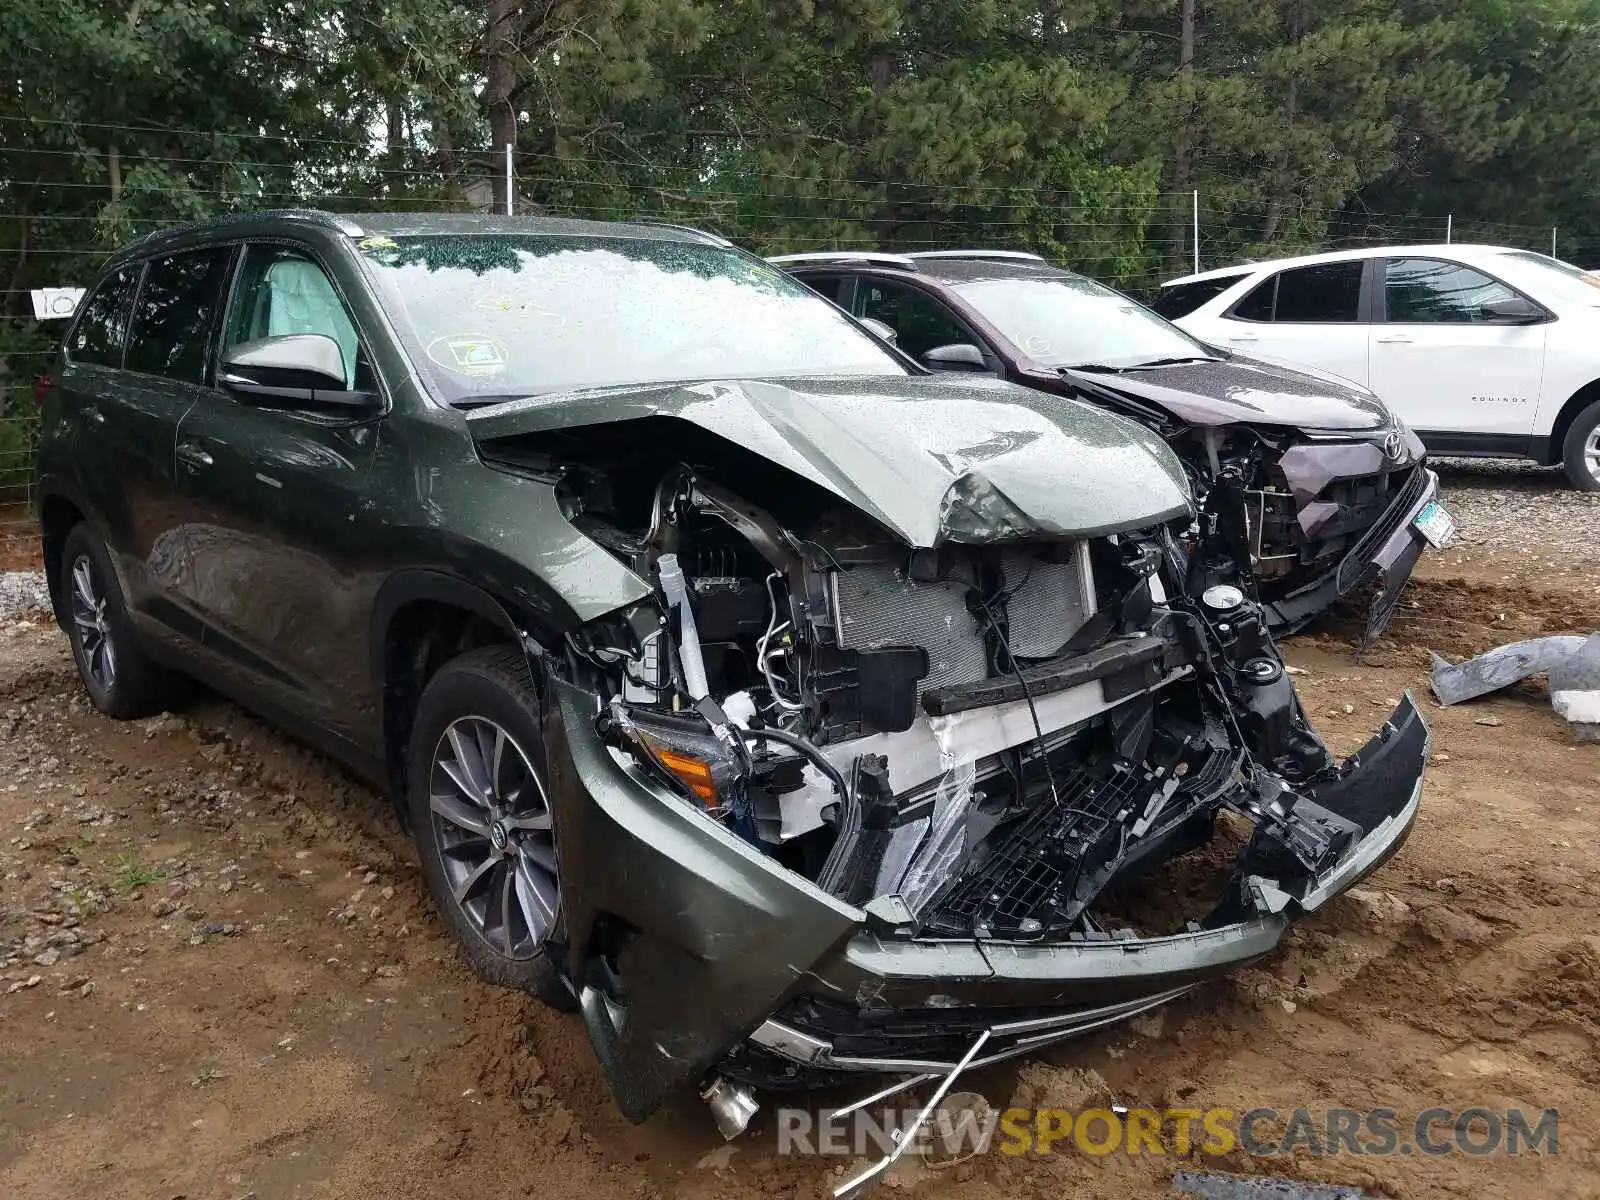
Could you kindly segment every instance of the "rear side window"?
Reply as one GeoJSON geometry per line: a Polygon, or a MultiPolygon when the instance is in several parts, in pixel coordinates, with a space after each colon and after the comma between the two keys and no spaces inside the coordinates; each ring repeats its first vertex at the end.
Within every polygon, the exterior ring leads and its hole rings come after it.
{"type": "Polygon", "coordinates": [[[1286,270],[1265,281],[1234,307],[1232,315],[1241,320],[1287,323],[1355,323],[1358,319],[1364,262],[1354,261],[1326,263],[1286,270]]]}
{"type": "Polygon", "coordinates": [[[1193,312],[1244,278],[1245,272],[1231,275],[1176,284],[1162,288],[1150,306],[1156,312],[1169,320],[1175,320],[1193,312]]]}
{"type": "Polygon", "coordinates": [[[151,262],[134,307],[133,322],[125,363],[127,370],[195,383],[204,383],[208,349],[223,294],[223,285],[232,249],[220,247],[164,257],[151,262]]]}
{"type": "Polygon", "coordinates": [[[835,275],[809,275],[795,277],[808,288],[831,301],[838,302],[843,277],[835,275]]]}
{"type": "Polygon", "coordinates": [[[1492,320],[1482,313],[1482,304],[1514,298],[1517,293],[1487,275],[1460,264],[1431,259],[1394,259],[1387,262],[1385,280],[1386,321],[1393,323],[1480,323],[1492,320]]]}
{"type": "Polygon", "coordinates": [[[126,342],[133,292],[138,283],[139,266],[130,265],[120,269],[101,284],[85,303],[82,315],[71,333],[67,347],[68,355],[73,362],[120,367],[126,342]]]}

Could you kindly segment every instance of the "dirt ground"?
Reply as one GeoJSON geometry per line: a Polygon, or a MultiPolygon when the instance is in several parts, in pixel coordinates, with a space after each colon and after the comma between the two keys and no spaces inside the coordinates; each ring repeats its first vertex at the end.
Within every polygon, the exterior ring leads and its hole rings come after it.
{"type": "MultiPolygon", "coordinates": [[[[218,700],[203,700],[180,716],[121,726],[94,714],[80,693],[62,637],[41,619],[0,625],[0,1197],[153,1199],[594,1197],[599,1200],[822,1200],[850,1163],[779,1155],[770,1112],[727,1148],[693,1096],[633,1128],[615,1110],[578,1021],[471,979],[431,915],[410,845],[384,802],[321,759],[218,700]]],[[[1397,1198],[1600,1196],[1600,852],[1600,746],[1575,746],[1537,681],[1475,704],[1440,711],[1426,694],[1427,647],[1463,654],[1529,634],[1600,630],[1600,576],[1552,571],[1521,553],[1430,556],[1390,633],[1359,665],[1350,658],[1351,619],[1288,646],[1309,712],[1337,752],[1354,750],[1409,688],[1428,713],[1436,738],[1422,815],[1410,842],[1363,890],[1294,928],[1285,952],[1141,1021],[1051,1049],[1037,1062],[986,1071],[963,1082],[995,1105],[1093,1100],[1151,1106],[1397,1109],[1404,1119],[1428,1107],[1561,1108],[1559,1152],[1508,1157],[1252,1158],[1238,1150],[1219,1161],[1150,1155],[983,1156],[949,1170],[905,1169],[883,1193],[930,1199],[1169,1196],[1175,1170],[1202,1169],[1339,1184],[1397,1198]]]]}

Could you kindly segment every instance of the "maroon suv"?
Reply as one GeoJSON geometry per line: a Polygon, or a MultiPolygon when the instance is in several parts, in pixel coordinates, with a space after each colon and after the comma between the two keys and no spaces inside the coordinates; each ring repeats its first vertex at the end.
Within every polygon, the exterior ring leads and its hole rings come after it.
{"type": "Polygon", "coordinates": [[[779,256],[770,260],[893,340],[900,350],[930,370],[987,373],[1036,389],[1091,401],[1142,421],[1173,445],[1189,472],[1203,518],[1187,548],[1193,572],[1212,584],[1237,583],[1258,595],[1277,628],[1298,629],[1337,600],[1378,581],[1364,641],[1382,632],[1427,539],[1447,536],[1451,524],[1437,503],[1437,478],[1425,467],[1422,443],[1370,390],[1338,376],[1251,359],[1201,342],[1127,296],[1026,252],[950,250],[908,254],[844,251],[779,256]]]}

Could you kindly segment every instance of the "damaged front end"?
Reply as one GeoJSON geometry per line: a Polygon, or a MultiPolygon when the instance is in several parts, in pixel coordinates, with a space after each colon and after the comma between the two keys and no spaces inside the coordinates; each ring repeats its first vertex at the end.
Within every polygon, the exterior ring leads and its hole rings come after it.
{"type": "Polygon", "coordinates": [[[948,1077],[962,1064],[1003,1058],[1144,1010],[1273,950],[1289,922],[1365,876],[1399,847],[1415,817],[1429,733],[1409,697],[1362,752],[1336,764],[1310,728],[1255,603],[1229,585],[1187,595],[1191,566],[1179,538],[1189,517],[1111,533],[909,545],[849,506],[823,503],[796,483],[768,507],[730,490],[699,468],[669,470],[631,521],[614,501],[614,471],[567,471],[559,486],[575,524],[654,584],[654,599],[583,626],[552,673],[547,742],[562,891],[566,965],[599,1057],[626,1115],[640,1121],[672,1090],[701,1085],[727,1133],[749,1118],[752,1090],[817,1086],[868,1073],[948,1077]],[[1109,893],[1218,837],[1226,825],[1240,840],[1232,867],[1175,930],[1146,936],[1104,904],[1109,893]]]}
{"type": "Polygon", "coordinates": [[[1228,356],[1154,373],[1106,374],[1074,369],[1063,371],[1078,391],[1149,424],[1173,447],[1188,473],[1201,517],[1187,544],[1194,569],[1191,587],[1236,584],[1261,602],[1273,631],[1295,632],[1339,600],[1376,584],[1360,648],[1364,649],[1384,631],[1425,545],[1443,546],[1453,533],[1453,521],[1440,503],[1437,477],[1426,467],[1423,443],[1373,396],[1345,381],[1228,356]]]}
{"type": "Polygon", "coordinates": [[[1202,513],[1195,549],[1201,571],[1208,582],[1236,582],[1260,599],[1273,630],[1296,631],[1340,599],[1376,583],[1361,644],[1364,649],[1387,628],[1405,584],[1429,540],[1442,545],[1453,528],[1438,502],[1438,477],[1424,465],[1422,447],[1414,434],[1389,430],[1369,439],[1311,437],[1298,431],[1244,426],[1210,426],[1190,432],[1187,447],[1202,513]]]}

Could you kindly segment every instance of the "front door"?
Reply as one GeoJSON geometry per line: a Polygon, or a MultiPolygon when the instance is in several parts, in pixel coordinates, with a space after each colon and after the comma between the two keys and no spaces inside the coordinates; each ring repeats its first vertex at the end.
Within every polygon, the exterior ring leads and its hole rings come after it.
{"type": "Polygon", "coordinates": [[[208,351],[220,312],[232,248],[217,247],[166,256],[125,268],[92,297],[66,348],[61,388],[80,415],[73,450],[79,485],[122,578],[135,620],[151,634],[196,636],[199,628],[177,600],[186,566],[174,465],[177,424],[204,392],[208,351]]]}
{"type": "MultiPolygon", "coordinates": [[[[266,407],[267,401],[216,388],[186,414],[178,428],[176,455],[191,560],[191,598],[206,624],[205,641],[215,668],[233,674],[250,693],[360,748],[373,749],[378,726],[369,659],[370,581],[362,576],[363,545],[371,545],[373,525],[363,486],[374,456],[379,420],[369,413],[295,411],[266,407]]],[[[224,326],[221,355],[239,343],[282,334],[319,333],[334,338],[343,353],[347,384],[375,389],[348,310],[326,272],[305,250],[278,243],[247,245],[224,326]]]]}
{"type": "Polygon", "coordinates": [[[1451,261],[1419,257],[1389,259],[1384,262],[1383,313],[1371,327],[1372,388],[1419,433],[1443,432],[1489,439],[1524,439],[1532,433],[1542,382],[1547,324],[1508,324],[1482,312],[1484,303],[1516,297],[1517,292],[1480,271],[1451,261]]]}

